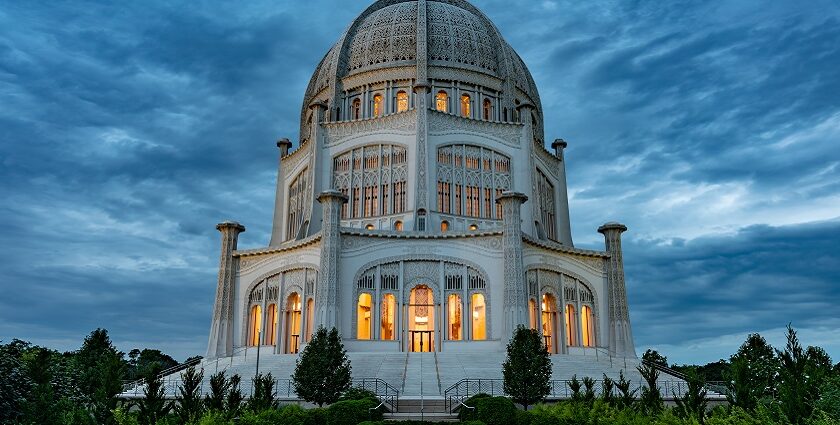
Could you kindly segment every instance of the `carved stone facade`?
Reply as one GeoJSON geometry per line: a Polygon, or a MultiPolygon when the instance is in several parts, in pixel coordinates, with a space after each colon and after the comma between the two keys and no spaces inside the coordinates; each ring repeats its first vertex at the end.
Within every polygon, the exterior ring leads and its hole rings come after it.
{"type": "Polygon", "coordinates": [[[605,225],[606,251],[575,249],[570,232],[563,143],[555,142],[553,154],[544,147],[543,111],[536,85],[523,62],[484,14],[466,0],[377,0],[353,21],[314,71],[302,104],[300,138],[295,150],[281,138],[272,240],[267,247],[236,251],[237,235],[245,229],[236,223],[223,223],[220,269],[207,358],[226,357],[254,345],[273,345],[273,354],[293,354],[306,344],[310,332],[320,326],[338,328],[350,352],[502,352],[517,326],[534,327],[546,336],[547,349],[557,355],[594,355],[602,351],[634,357],[624,281],[619,225],[605,225]]]}

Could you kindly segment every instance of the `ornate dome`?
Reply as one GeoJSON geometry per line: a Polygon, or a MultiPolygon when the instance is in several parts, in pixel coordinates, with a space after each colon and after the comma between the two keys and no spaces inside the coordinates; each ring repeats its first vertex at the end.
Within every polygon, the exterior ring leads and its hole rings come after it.
{"type": "Polygon", "coordinates": [[[506,98],[507,107],[512,109],[521,103],[530,103],[536,106],[540,127],[543,120],[539,96],[532,77],[525,64],[513,49],[501,36],[497,28],[482,12],[465,0],[378,0],[355,19],[317,67],[307,89],[304,99],[302,119],[306,116],[307,107],[314,102],[320,101],[332,106],[339,93],[356,85],[400,79],[413,79],[420,83],[430,79],[453,80],[497,88],[506,98]]]}

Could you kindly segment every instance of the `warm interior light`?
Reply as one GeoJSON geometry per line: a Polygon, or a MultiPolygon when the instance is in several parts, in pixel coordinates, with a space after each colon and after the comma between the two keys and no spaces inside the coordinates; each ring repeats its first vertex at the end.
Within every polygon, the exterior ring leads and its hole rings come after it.
{"type": "Polygon", "coordinates": [[[470,230],[472,231],[476,231],[478,228],[479,227],[475,224],[471,224],[469,227],[470,230]]]}

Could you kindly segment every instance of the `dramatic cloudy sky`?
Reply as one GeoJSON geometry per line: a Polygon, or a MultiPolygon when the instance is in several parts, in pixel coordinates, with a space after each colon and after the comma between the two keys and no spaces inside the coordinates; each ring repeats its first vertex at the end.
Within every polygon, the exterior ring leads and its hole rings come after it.
{"type": "MultiPolygon", "coordinates": [[[[92,328],[107,327],[122,350],[154,346],[181,358],[204,353],[215,287],[218,247],[217,221],[236,218],[248,227],[240,245],[254,248],[267,244],[273,203],[277,137],[296,139],[300,102],[312,69],[367,0],[131,2],[79,1],[43,2],[0,0],[0,247],[0,339],[20,338],[61,349],[74,349],[92,328]]],[[[541,91],[549,140],[560,136],[569,141],[568,168],[574,236],[577,246],[599,249],[604,244],[595,230],[604,221],[619,220],[628,225],[625,259],[634,332],[639,350],[655,346],[677,362],[707,362],[732,354],[748,332],[760,332],[779,345],[785,324],[793,322],[806,344],[822,345],[840,359],[840,80],[840,9],[835,1],[588,1],[475,0],[527,62],[541,91]]]]}

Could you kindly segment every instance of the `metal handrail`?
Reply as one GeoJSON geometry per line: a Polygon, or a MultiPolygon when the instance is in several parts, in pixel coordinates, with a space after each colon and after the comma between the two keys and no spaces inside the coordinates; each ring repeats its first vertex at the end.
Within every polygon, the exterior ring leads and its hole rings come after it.
{"type": "MultiPolygon", "coordinates": [[[[504,379],[462,379],[448,388],[444,393],[444,397],[447,411],[452,412],[463,405],[467,398],[480,393],[485,393],[491,396],[509,396],[504,391],[504,379]]],[[[687,382],[683,381],[658,381],[656,385],[665,398],[674,397],[680,397],[686,393],[688,389],[687,382]]],[[[571,380],[549,380],[550,391],[548,397],[554,399],[571,399],[573,392],[570,386],[571,380]]],[[[726,383],[713,381],[706,384],[706,388],[714,392],[706,397],[715,398],[725,393],[720,390],[726,388],[726,383]]],[[[604,393],[603,380],[595,380],[594,392],[596,396],[600,396],[604,393]]],[[[633,387],[638,398],[642,388],[648,387],[643,383],[639,382],[633,387]]],[[[618,389],[614,387],[611,392],[615,395],[620,395],[618,389]]],[[[577,382],[582,384],[582,379],[577,382]]]]}
{"type": "MultiPolygon", "coordinates": [[[[204,358],[198,357],[171,367],[164,370],[158,373],[158,377],[162,378],[187,369],[198,364],[200,364],[203,359],[204,358]]],[[[133,381],[128,381],[123,383],[123,392],[126,392],[133,388],[137,389],[136,388],[145,383],[145,378],[141,378],[133,381]]]]}

